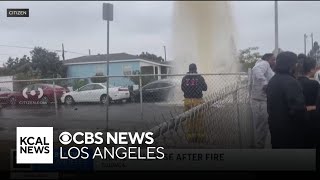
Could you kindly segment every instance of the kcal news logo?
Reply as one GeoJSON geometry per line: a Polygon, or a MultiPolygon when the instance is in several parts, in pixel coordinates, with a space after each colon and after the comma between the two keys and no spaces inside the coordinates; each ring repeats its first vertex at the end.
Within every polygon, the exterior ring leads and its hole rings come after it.
{"type": "Polygon", "coordinates": [[[53,164],[53,127],[17,127],[16,141],[17,155],[17,164],[53,164]]]}

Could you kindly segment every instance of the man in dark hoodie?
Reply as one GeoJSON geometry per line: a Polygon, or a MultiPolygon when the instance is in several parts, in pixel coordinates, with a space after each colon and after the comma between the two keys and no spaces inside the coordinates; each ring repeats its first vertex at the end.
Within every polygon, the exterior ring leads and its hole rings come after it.
{"type": "Polygon", "coordinates": [[[304,76],[303,69],[303,63],[306,58],[307,60],[307,56],[306,55],[301,53],[301,54],[298,55],[298,61],[297,68],[295,74],[297,75],[295,75],[297,78],[301,76],[304,76]]]}
{"type": "Polygon", "coordinates": [[[304,97],[302,89],[298,82],[294,76],[297,66],[298,59],[296,54],[291,52],[281,52],[277,57],[276,61],[275,74],[269,82],[267,90],[267,105],[269,126],[271,135],[271,140],[272,148],[304,148],[304,139],[305,117],[306,110],[304,97]]]}
{"type": "Polygon", "coordinates": [[[305,99],[305,101],[307,108],[307,116],[306,121],[307,125],[306,134],[306,138],[305,142],[306,144],[306,148],[309,148],[320,147],[320,117],[319,113],[320,93],[320,84],[315,80],[313,78],[315,74],[316,70],[316,60],[312,58],[307,58],[302,62],[303,66],[302,65],[303,72],[303,76],[298,77],[298,80],[302,88],[305,99]]]}
{"type": "MultiPolygon", "coordinates": [[[[181,85],[181,88],[184,94],[184,110],[187,111],[190,109],[203,103],[203,94],[202,92],[207,90],[207,85],[204,79],[201,75],[197,74],[197,66],[194,64],[190,64],[189,67],[189,71],[186,76],[183,77],[181,85]]],[[[190,142],[203,142],[205,138],[204,124],[201,112],[198,112],[197,116],[192,119],[187,120],[186,124],[187,134],[187,140],[190,142]]]]}

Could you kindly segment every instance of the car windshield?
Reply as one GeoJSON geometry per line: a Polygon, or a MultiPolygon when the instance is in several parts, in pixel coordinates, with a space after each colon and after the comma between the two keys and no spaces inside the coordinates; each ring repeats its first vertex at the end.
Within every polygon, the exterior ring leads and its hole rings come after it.
{"type": "MultiPolygon", "coordinates": [[[[110,84],[109,83],[109,88],[111,88],[116,87],[114,85],[110,84]]],[[[101,83],[105,86],[108,84],[106,83],[101,83]]]]}
{"type": "Polygon", "coordinates": [[[156,81],[152,82],[144,86],[143,85],[143,89],[151,89],[159,87],[162,88],[160,87],[165,87],[173,85],[170,81],[156,81]]]}

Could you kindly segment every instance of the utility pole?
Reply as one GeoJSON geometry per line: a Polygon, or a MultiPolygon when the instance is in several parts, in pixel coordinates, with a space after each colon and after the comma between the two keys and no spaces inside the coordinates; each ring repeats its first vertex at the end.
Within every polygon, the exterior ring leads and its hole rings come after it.
{"type": "Polygon", "coordinates": [[[275,7],[274,6],[275,10],[275,56],[279,55],[278,54],[279,49],[278,34],[278,1],[275,1],[275,5],[274,3],[275,7]]]}
{"type": "Polygon", "coordinates": [[[307,36],[308,35],[304,34],[304,53],[306,56],[306,42],[307,36]]]}
{"type": "Polygon", "coordinates": [[[64,44],[62,42],[62,56],[63,60],[65,60],[64,49],[64,44]]]}
{"type": "Polygon", "coordinates": [[[91,55],[91,52],[89,48],[89,55],[91,55]]]}
{"type": "Polygon", "coordinates": [[[108,132],[109,111],[109,91],[109,22],[112,21],[113,21],[113,4],[109,3],[103,3],[103,20],[106,20],[107,22],[107,54],[106,58],[107,68],[107,76],[106,89],[107,93],[106,100],[106,132],[107,130],[108,132]]]}
{"type": "Polygon", "coordinates": [[[167,61],[166,58],[166,46],[163,46],[164,48],[165,61],[166,62],[167,61]]]}
{"type": "Polygon", "coordinates": [[[311,33],[311,44],[312,42],[311,47],[311,51],[313,48],[313,42],[314,44],[313,39],[313,33],[311,33]]]}

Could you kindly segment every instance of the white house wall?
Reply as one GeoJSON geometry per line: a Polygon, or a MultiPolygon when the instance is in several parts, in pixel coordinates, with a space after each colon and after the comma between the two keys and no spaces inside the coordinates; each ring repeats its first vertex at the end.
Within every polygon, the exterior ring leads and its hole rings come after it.
{"type": "Polygon", "coordinates": [[[4,76],[0,77],[0,87],[4,87],[9,89],[12,90],[13,90],[13,82],[3,82],[6,81],[13,81],[13,76],[4,76]]]}

